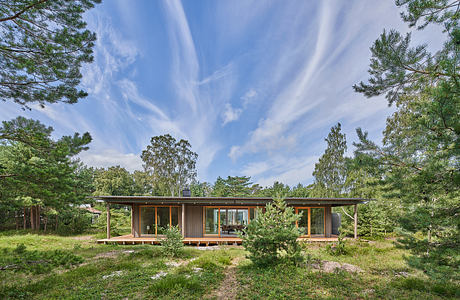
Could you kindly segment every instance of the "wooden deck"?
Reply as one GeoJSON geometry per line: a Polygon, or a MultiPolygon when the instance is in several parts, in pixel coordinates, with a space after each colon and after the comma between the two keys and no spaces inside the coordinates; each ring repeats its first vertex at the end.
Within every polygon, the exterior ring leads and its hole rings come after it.
{"type": "MultiPolygon", "coordinates": [[[[215,245],[241,245],[242,241],[239,237],[203,237],[201,238],[184,238],[183,243],[186,245],[204,246],[215,245]]],[[[131,235],[125,235],[123,236],[113,237],[109,239],[102,239],[97,241],[97,243],[110,244],[135,245],[133,244],[160,244],[160,239],[152,237],[134,237],[131,235]]],[[[337,236],[333,236],[328,238],[323,237],[301,238],[297,239],[300,241],[311,242],[335,242],[338,240],[337,236]]]]}

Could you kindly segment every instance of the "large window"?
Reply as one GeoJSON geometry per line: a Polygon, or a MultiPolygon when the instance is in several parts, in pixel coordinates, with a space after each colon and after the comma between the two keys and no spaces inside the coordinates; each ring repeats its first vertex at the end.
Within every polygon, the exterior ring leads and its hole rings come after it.
{"type": "Polygon", "coordinates": [[[155,228],[155,207],[141,207],[140,212],[141,216],[141,220],[140,231],[142,235],[155,235],[156,231],[155,228]]]}
{"type": "Polygon", "coordinates": [[[301,228],[302,228],[303,232],[302,234],[304,235],[308,235],[308,208],[304,209],[298,209],[298,213],[300,213],[302,214],[300,219],[298,222],[298,227],[301,228]]]}
{"type": "Polygon", "coordinates": [[[319,235],[323,236],[325,234],[324,229],[324,218],[325,212],[324,208],[311,208],[311,230],[310,235],[319,235]]]}
{"type": "Polygon", "coordinates": [[[312,208],[296,208],[296,213],[302,213],[301,219],[297,222],[297,226],[303,230],[303,236],[325,236],[325,208],[321,207],[322,208],[314,207],[312,208]]]}
{"type": "Polygon", "coordinates": [[[219,232],[218,233],[219,219],[219,208],[209,208],[209,207],[205,209],[205,234],[213,234],[217,235],[219,232]]]}
{"type": "Polygon", "coordinates": [[[256,215],[255,207],[204,207],[204,231],[206,235],[232,236],[236,236],[237,232],[243,230],[247,225],[256,215]]]}
{"type": "Polygon", "coordinates": [[[179,207],[173,206],[154,207],[150,206],[140,206],[140,234],[146,236],[152,236],[159,235],[163,234],[166,229],[170,226],[175,226],[179,225],[179,207]]]}

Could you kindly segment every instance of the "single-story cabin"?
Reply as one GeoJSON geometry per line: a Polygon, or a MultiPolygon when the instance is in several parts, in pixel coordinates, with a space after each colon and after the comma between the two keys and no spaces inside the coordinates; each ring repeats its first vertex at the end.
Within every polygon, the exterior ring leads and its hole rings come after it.
{"type": "MultiPolygon", "coordinates": [[[[243,229],[257,215],[257,208],[263,209],[267,203],[271,202],[273,198],[225,197],[174,197],[152,196],[98,196],[94,198],[107,204],[107,238],[98,241],[99,243],[142,244],[158,244],[163,232],[169,226],[179,226],[186,244],[204,245],[215,244],[240,244],[241,240],[237,235],[237,231],[243,229]],[[110,230],[110,204],[119,204],[131,207],[131,234],[118,237],[111,237],[110,230]]],[[[357,205],[366,202],[368,199],[354,198],[285,198],[287,205],[293,207],[296,213],[302,213],[302,217],[297,226],[304,228],[304,235],[300,238],[315,241],[336,241],[338,236],[333,234],[333,224],[336,219],[331,211],[333,207],[354,205],[355,231],[355,239],[357,235],[357,205]]]]}

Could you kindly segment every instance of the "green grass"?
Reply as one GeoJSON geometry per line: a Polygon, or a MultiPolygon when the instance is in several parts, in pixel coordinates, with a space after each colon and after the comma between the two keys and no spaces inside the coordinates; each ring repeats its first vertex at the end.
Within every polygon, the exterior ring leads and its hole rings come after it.
{"type": "Polygon", "coordinates": [[[67,237],[62,237],[54,235],[40,235],[28,233],[17,233],[9,232],[0,235],[0,249],[11,249],[3,253],[9,253],[20,244],[24,244],[28,250],[46,251],[63,250],[85,258],[83,263],[70,269],[62,267],[57,267],[47,274],[35,274],[28,272],[9,270],[0,271],[0,299],[86,299],[103,298],[107,299],[142,298],[160,299],[183,298],[200,298],[218,285],[224,276],[225,267],[230,263],[232,258],[243,253],[240,249],[234,250],[200,251],[193,247],[186,247],[181,257],[174,259],[163,256],[160,246],[142,245],[124,246],[96,244],[94,238],[85,236],[67,237]],[[179,262],[192,261],[188,264],[177,267],[169,266],[165,263],[173,261],[179,262]],[[168,272],[167,276],[154,280],[150,278],[161,271],[168,272]],[[201,268],[201,272],[196,272],[193,268],[201,268]]]}
{"type": "Polygon", "coordinates": [[[243,257],[247,254],[241,247],[223,247],[219,250],[211,251],[200,251],[193,247],[187,247],[179,258],[168,258],[163,255],[159,246],[141,245],[124,246],[96,244],[95,237],[87,235],[64,237],[49,234],[39,235],[28,232],[0,232],[0,249],[11,249],[0,253],[9,253],[20,244],[24,244],[28,250],[46,251],[63,250],[82,257],[85,262],[69,269],[57,265],[47,274],[35,274],[31,272],[8,270],[0,271],[0,299],[137,299],[141,298],[154,299],[201,299],[223,284],[227,268],[235,258],[240,258],[240,264],[236,270],[237,288],[235,297],[246,299],[354,299],[358,298],[365,299],[383,298],[388,299],[449,299],[460,298],[460,290],[458,283],[433,281],[420,271],[410,268],[404,259],[408,252],[394,247],[391,241],[361,242],[347,242],[348,255],[332,256],[326,252],[326,244],[305,244],[304,249],[311,258],[349,263],[363,268],[363,273],[351,274],[344,272],[327,273],[315,271],[306,266],[295,266],[283,264],[260,269],[243,257]],[[150,278],[163,270],[167,276],[154,280],[150,278]],[[168,265],[172,261],[189,263],[176,267],[168,265]],[[408,277],[399,276],[402,272],[407,273],[408,277]]]}
{"type": "Polygon", "coordinates": [[[328,299],[373,299],[377,298],[390,299],[447,299],[460,298],[460,287],[458,283],[448,282],[438,282],[431,280],[420,271],[410,268],[403,257],[409,253],[404,250],[395,248],[391,241],[363,242],[347,241],[348,255],[334,256],[327,253],[325,244],[305,244],[304,249],[312,259],[334,261],[356,265],[362,269],[363,273],[349,273],[342,271],[331,273],[319,272],[304,265],[298,267],[284,264],[267,268],[259,268],[246,260],[240,266],[238,275],[241,286],[237,297],[244,299],[255,299],[259,298],[274,299],[290,299],[294,298],[311,299],[323,298],[328,299]],[[408,277],[401,276],[401,274],[408,275],[408,277]]]}

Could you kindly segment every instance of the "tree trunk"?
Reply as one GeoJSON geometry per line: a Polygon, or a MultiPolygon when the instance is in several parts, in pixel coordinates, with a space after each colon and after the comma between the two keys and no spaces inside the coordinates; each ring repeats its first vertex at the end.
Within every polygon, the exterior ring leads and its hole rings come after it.
{"type": "Polygon", "coordinates": [[[23,210],[23,227],[24,231],[26,228],[26,224],[27,226],[26,221],[26,207],[24,207],[23,210]]]}
{"type": "Polygon", "coordinates": [[[46,232],[47,228],[48,217],[46,216],[45,215],[44,224],[44,232],[46,232]]]}
{"type": "Polygon", "coordinates": [[[57,231],[58,227],[58,216],[56,213],[55,218],[55,231],[57,231]]]}
{"type": "Polygon", "coordinates": [[[16,230],[20,229],[19,228],[19,221],[18,212],[19,211],[15,210],[15,216],[16,226],[16,230]]]}
{"type": "Polygon", "coordinates": [[[35,230],[35,223],[34,214],[34,210],[33,206],[30,206],[30,226],[32,230],[35,230]]]}
{"type": "Polygon", "coordinates": [[[36,210],[36,228],[39,232],[40,228],[40,207],[41,206],[37,205],[36,210]]]}

